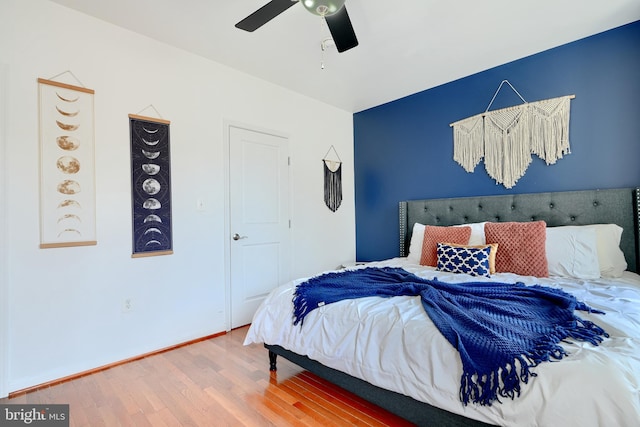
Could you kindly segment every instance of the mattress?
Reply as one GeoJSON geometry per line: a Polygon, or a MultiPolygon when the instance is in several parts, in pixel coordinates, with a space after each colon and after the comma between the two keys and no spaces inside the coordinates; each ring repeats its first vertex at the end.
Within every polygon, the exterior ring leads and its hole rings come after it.
{"type": "MultiPolygon", "coordinates": [[[[306,279],[295,280],[274,290],[260,306],[246,335],[245,344],[262,343],[277,345],[380,387],[397,392],[456,414],[488,423],[509,426],[539,426],[562,425],[599,426],[605,425],[634,426],[640,422],[640,275],[625,271],[622,277],[614,279],[581,280],[555,277],[541,278],[519,276],[509,273],[494,274],[491,278],[473,278],[474,281],[522,282],[528,285],[537,284],[562,288],[590,306],[607,314],[579,312],[579,316],[602,326],[609,335],[598,347],[585,342],[562,343],[569,355],[560,361],[543,363],[532,369],[537,375],[523,385],[521,395],[513,400],[507,398],[488,406],[461,403],[459,393],[462,367],[457,351],[449,344],[432,323],[421,305],[420,297],[366,298],[342,301],[313,310],[301,325],[292,325],[292,300],[295,286],[306,279]]],[[[470,276],[439,272],[432,268],[411,263],[404,257],[366,264],[369,267],[401,267],[421,277],[449,282],[470,281],[470,276]]]]}

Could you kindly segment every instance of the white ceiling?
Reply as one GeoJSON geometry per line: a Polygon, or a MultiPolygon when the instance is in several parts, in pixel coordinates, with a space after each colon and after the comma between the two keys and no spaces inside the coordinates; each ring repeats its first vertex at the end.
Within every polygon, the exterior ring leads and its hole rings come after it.
{"type": "Polygon", "coordinates": [[[324,54],[325,69],[321,69],[321,41],[330,34],[321,18],[311,14],[298,3],[251,34],[235,28],[236,23],[265,4],[269,0],[51,0],[58,3],[223,64],[351,112],[361,111],[453,80],[640,19],[640,0],[406,0],[402,1],[376,0],[347,0],[346,5],[360,45],[340,54],[332,46],[324,54]]]}

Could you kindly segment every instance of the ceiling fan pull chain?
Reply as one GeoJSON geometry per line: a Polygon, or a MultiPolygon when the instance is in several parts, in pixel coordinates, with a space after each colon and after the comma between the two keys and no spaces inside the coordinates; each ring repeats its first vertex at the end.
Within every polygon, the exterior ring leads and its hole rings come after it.
{"type": "Polygon", "coordinates": [[[321,70],[325,70],[325,65],[324,60],[326,47],[325,43],[326,39],[324,38],[323,33],[325,22],[325,20],[323,16],[321,20],[320,18],[320,29],[321,49],[321,70]]]}

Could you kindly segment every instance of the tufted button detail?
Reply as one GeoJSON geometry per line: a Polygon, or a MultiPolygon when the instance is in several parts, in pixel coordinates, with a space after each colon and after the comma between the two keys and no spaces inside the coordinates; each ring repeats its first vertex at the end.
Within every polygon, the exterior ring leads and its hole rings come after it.
{"type": "Polygon", "coordinates": [[[594,201],[593,204],[594,207],[599,205],[598,201],[594,201]]]}
{"type": "Polygon", "coordinates": [[[478,210],[482,210],[483,209],[482,205],[478,205],[478,210]]]}
{"type": "Polygon", "coordinates": [[[554,208],[554,204],[552,203],[550,203],[549,206],[550,209],[553,209],[554,208]]]}
{"type": "Polygon", "coordinates": [[[570,219],[571,221],[575,221],[576,219],[576,217],[575,216],[571,216],[570,219]]]}
{"type": "Polygon", "coordinates": [[[495,218],[496,222],[499,222],[500,218],[501,217],[497,216],[495,218]]]}
{"type": "Polygon", "coordinates": [[[464,216],[463,218],[465,222],[467,222],[469,218],[467,217],[469,216],[464,216]]]}
{"type": "Polygon", "coordinates": [[[511,205],[511,210],[515,210],[515,206],[513,205],[511,205]]]}

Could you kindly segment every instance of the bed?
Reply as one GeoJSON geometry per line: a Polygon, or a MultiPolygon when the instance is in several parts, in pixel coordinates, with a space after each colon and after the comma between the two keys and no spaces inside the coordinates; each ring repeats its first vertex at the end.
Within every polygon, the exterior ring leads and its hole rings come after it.
{"type": "Polygon", "coordinates": [[[584,342],[562,343],[569,355],[560,361],[545,362],[534,368],[537,376],[524,385],[520,396],[489,405],[461,404],[459,394],[461,365],[457,351],[439,334],[415,298],[406,296],[390,298],[365,298],[341,301],[318,308],[310,313],[302,326],[292,324],[292,298],[295,287],[307,279],[298,279],[275,289],[257,311],[244,343],[263,343],[268,350],[271,370],[276,370],[276,359],[279,355],[328,380],[418,425],[456,426],[479,425],[533,426],[540,425],[637,425],[640,420],[640,277],[638,273],[638,215],[640,203],[640,189],[615,189],[405,201],[399,203],[399,257],[349,268],[353,269],[398,267],[424,278],[436,277],[444,282],[493,281],[542,285],[561,289],[605,314],[580,312],[581,317],[602,326],[609,334],[598,347],[584,342]],[[445,227],[469,224],[474,231],[482,230],[486,223],[545,223],[547,256],[555,255],[548,263],[550,277],[542,278],[505,272],[493,274],[488,278],[440,271],[420,264],[415,252],[420,227],[432,226],[445,227]],[[603,224],[620,231],[612,238],[618,247],[606,252],[601,249],[611,242],[596,241],[600,252],[596,255],[594,233],[590,231],[588,243],[591,258],[577,250],[576,255],[565,253],[563,233],[592,224],[603,224]],[[625,266],[608,259],[598,258],[596,275],[593,271],[593,257],[613,255],[617,248],[625,266]]]}

